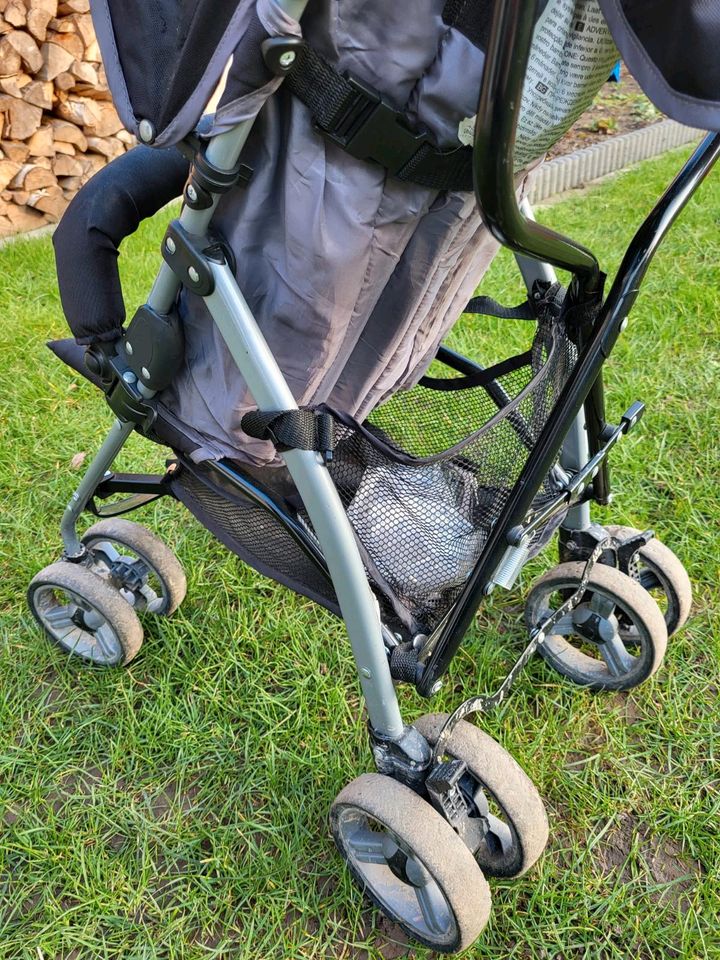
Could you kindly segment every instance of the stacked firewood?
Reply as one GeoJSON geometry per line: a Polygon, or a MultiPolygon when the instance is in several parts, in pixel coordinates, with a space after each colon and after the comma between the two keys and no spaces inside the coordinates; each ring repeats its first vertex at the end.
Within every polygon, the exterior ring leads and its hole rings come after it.
{"type": "Polygon", "coordinates": [[[57,221],[73,196],[96,171],[128,148],[133,139],[124,129],[112,104],[89,11],[89,0],[0,0],[0,236],[28,230],[57,221]]]}

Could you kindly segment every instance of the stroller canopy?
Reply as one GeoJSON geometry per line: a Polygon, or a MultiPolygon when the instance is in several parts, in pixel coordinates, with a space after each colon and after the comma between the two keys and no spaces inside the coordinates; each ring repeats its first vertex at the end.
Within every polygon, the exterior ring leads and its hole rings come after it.
{"type": "MultiPolygon", "coordinates": [[[[195,127],[231,56],[235,58],[221,110],[230,120],[252,115],[277,83],[261,61],[260,42],[267,36],[299,34],[298,23],[279,10],[273,0],[91,0],[92,11],[111,89],[122,120],[133,133],[140,134],[140,122],[146,120],[143,138],[161,146],[177,142],[195,127]]],[[[720,43],[720,4],[711,0],[688,0],[680,5],[672,0],[598,0],[614,40],[631,71],[657,106],[678,121],[708,129],[720,129],[720,61],[715,53],[720,43]]],[[[493,5],[479,0],[436,0],[434,4],[420,3],[412,18],[406,18],[407,42],[387,52],[391,60],[413,59],[416,28],[430,8],[439,25],[452,22],[481,49],[486,42],[493,5]]],[[[385,5],[370,3],[365,14],[352,3],[346,4],[348,18],[359,12],[356,27],[348,33],[357,35],[357,59],[386,35],[384,17],[395,18],[385,5]]],[[[314,18],[312,1],[305,17],[314,18]]],[[[344,53],[325,49],[332,56],[344,53]]]]}
{"type": "Polygon", "coordinates": [[[614,39],[625,61],[645,92],[658,108],[679,122],[709,130],[720,130],[720,59],[717,52],[720,41],[720,2],[716,0],[652,0],[600,0],[600,5],[610,27],[614,39]]]}
{"type": "Polygon", "coordinates": [[[91,0],[91,11],[109,83],[118,112],[126,127],[141,138],[161,146],[176,143],[194,129],[232,54],[240,61],[245,46],[252,54],[245,59],[245,80],[248,87],[261,87],[272,79],[262,63],[259,44],[268,35],[292,34],[298,31],[297,23],[284,15],[273,3],[254,0],[91,0]],[[152,138],[139,129],[143,120],[151,126],[152,138]]]}

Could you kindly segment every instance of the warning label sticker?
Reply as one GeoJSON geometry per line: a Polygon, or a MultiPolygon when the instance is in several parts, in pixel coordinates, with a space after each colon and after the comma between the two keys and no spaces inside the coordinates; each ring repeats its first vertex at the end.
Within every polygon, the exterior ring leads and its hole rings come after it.
{"type": "Polygon", "coordinates": [[[597,0],[551,0],[541,15],[536,26],[522,100],[516,140],[515,167],[521,168],[544,154],[567,130],[589,106],[601,85],[606,81],[618,54],[597,0]]]}
{"type": "MultiPolygon", "coordinates": [[[[521,169],[540,157],[559,140],[591,103],[598,90],[607,79],[618,54],[597,0],[549,0],[540,16],[536,25],[522,98],[516,138],[515,167],[521,169]]],[[[472,143],[474,117],[460,123],[459,138],[464,143],[472,143]]]]}

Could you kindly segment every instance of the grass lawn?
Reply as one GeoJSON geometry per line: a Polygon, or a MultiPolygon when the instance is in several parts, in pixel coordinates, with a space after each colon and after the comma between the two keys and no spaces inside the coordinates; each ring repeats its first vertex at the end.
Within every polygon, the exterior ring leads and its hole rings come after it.
{"type": "MultiPolygon", "coordinates": [[[[229,957],[429,957],[373,912],[350,882],[329,838],[326,812],[341,786],[372,765],[349,647],[339,620],[242,566],[173,502],[163,501],[134,515],[173,544],[189,575],[189,597],[171,621],[146,618],[144,650],[128,669],[105,672],[69,662],[43,639],[24,606],[25,586],[37,570],[58,557],[60,514],[80,476],[71,458],[95,451],[112,421],[99,394],[56,362],[42,345],[48,337],[65,336],[49,238],[15,243],[0,251],[0,347],[4,368],[0,392],[0,960],[124,960],[229,957]]],[[[490,924],[470,954],[474,958],[646,960],[659,957],[720,958],[718,750],[720,381],[720,173],[706,183],[661,251],[607,372],[610,415],[617,416],[636,397],[648,402],[646,420],[613,454],[616,503],[600,519],[652,527],[687,563],[696,591],[693,621],[669,645],[664,669],[630,695],[595,695],[573,687],[536,659],[501,710],[481,722],[531,774],[546,801],[551,825],[549,846],[538,866],[522,880],[493,883],[494,909],[490,924]]],[[[612,273],[634,229],[687,153],[682,150],[542,211],[540,219],[589,243],[612,273]]],[[[523,647],[522,599],[532,581],[528,570],[521,586],[483,608],[440,696],[429,706],[405,687],[400,701],[408,719],[435,709],[452,709],[463,697],[494,684],[523,647]]],[[[128,304],[142,301],[155,269],[165,214],[128,242],[125,268],[128,304]]],[[[466,318],[453,333],[453,345],[503,355],[496,337],[514,325],[466,318]]],[[[513,302],[520,291],[512,261],[502,256],[483,290],[513,302]]],[[[165,454],[135,436],[121,458],[120,468],[152,469],[165,454]]],[[[551,549],[533,571],[553,563],[551,549]]]]}

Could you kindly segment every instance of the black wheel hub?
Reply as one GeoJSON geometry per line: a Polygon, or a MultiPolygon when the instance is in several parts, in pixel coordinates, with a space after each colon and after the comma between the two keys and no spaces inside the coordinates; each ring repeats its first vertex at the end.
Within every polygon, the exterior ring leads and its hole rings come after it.
{"type": "Polygon", "coordinates": [[[387,864],[393,875],[403,883],[413,885],[407,874],[407,868],[408,858],[406,854],[398,847],[396,851],[386,860],[387,864]]]}
{"type": "Polygon", "coordinates": [[[85,617],[84,611],[78,607],[73,613],[70,618],[73,623],[78,627],[84,630],[88,629],[85,617]]]}
{"type": "Polygon", "coordinates": [[[580,607],[573,614],[573,624],[578,635],[585,640],[597,644],[603,644],[612,639],[614,635],[613,625],[610,621],[594,611],[580,607]]]}

